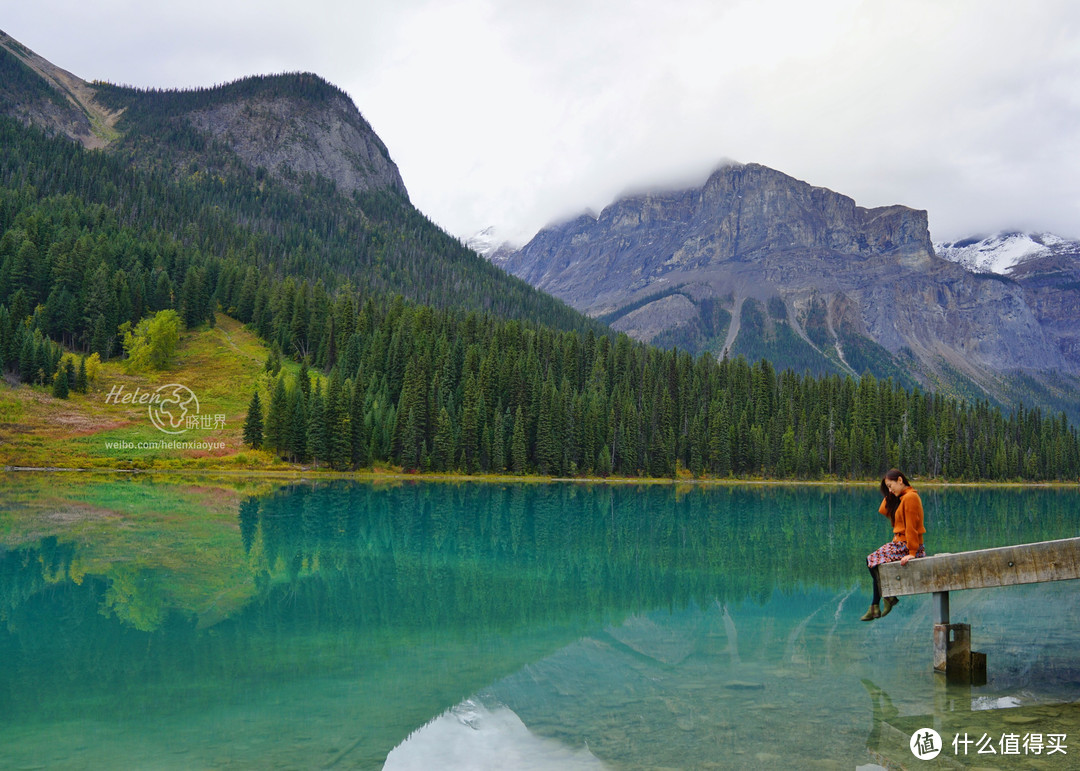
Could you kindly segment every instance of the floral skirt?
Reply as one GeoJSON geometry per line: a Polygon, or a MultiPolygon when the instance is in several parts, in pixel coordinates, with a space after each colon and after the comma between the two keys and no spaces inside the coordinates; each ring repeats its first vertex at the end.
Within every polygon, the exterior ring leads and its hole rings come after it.
{"type": "MultiPolygon", "coordinates": [[[[894,562],[900,560],[910,552],[905,541],[892,541],[882,546],[867,556],[867,564],[869,568],[888,562],[894,562]]],[[[915,556],[920,558],[926,556],[925,546],[921,544],[915,556]]]]}

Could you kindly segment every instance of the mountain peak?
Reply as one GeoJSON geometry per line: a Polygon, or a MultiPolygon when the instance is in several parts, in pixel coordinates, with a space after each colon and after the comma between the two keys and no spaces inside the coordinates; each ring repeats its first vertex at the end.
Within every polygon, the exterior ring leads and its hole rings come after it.
{"type": "Polygon", "coordinates": [[[956,241],[934,243],[936,254],[946,259],[962,265],[973,272],[1007,275],[1018,265],[1029,260],[1050,255],[1061,251],[1080,252],[1080,243],[1050,233],[1027,233],[1015,231],[1004,231],[989,235],[977,235],[956,241]]]}
{"type": "Polygon", "coordinates": [[[64,135],[90,148],[139,145],[141,157],[157,156],[158,161],[182,175],[193,163],[198,167],[215,164],[208,158],[223,146],[252,171],[262,170],[291,184],[309,174],[330,179],[343,194],[385,189],[408,196],[399,172],[386,147],[346,93],[314,73],[300,72],[246,77],[224,85],[191,89],[141,89],[95,81],[91,83],[61,69],[0,31],[0,112],[50,133],[64,135]],[[201,136],[193,142],[192,130],[201,136]]]}
{"type": "Polygon", "coordinates": [[[465,245],[477,253],[490,259],[498,251],[510,248],[508,243],[496,226],[492,225],[484,228],[465,240],[465,245]]]}
{"type": "MultiPolygon", "coordinates": [[[[505,263],[508,270],[590,314],[604,314],[669,287],[671,282],[730,274],[734,267],[776,259],[805,262],[836,258],[880,256],[916,270],[926,269],[934,261],[925,212],[901,206],[864,209],[849,197],[809,184],[763,165],[728,163],[714,170],[702,185],[686,189],[659,191],[621,198],[606,206],[597,218],[581,217],[547,227],[505,263]]],[[[747,278],[739,283],[758,282],[758,278],[747,278]]],[[[767,280],[770,285],[783,277],[767,280]]]]}
{"type": "Polygon", "coordinates": [[[99,99],[117,109],[127,109],[120,127],[145,141],[156,142],[163,125],[191,129],[230,149],[252,170],[261,169],[288,182],[309,173],[332,180],[339,190],[347,194],[388,188],[408,197],[402,178],[386,147],[346,93],[315,74],[298,72],[248,77],[217,87],[182,90],[138,89],[99,83],[99,99]]]}

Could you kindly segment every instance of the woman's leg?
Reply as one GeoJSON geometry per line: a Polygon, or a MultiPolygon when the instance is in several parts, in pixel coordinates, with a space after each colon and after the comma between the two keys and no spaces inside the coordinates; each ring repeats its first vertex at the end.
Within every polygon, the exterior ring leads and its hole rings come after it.
{"type": "Polygon", "coordinates": [[[876,566],[877,562],[875,553],[867,556],[867,565],[872,578],[873,586],[873,600],[871,605],[867,612],[862,616],[860,620],[865,621],[870,621],[880,617],[880,607],[881,597],[880,588],[876,566]]]}
{"type": "Polygon", "coordinates": [[[879,605],[882,599],[879,579],[878,574],[877,565],[868,568],[871,575],[873,584],[873,594],[872,605],[879,605]]]}

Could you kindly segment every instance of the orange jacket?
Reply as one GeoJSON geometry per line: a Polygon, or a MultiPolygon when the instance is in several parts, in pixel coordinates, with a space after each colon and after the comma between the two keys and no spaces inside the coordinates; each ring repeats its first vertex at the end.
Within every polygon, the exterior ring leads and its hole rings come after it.
{"type": "MultiPolygon", "coordinates": [[[[905,542],[911,555],[915,556],[923,542],[923,535],[926,531],[924,525],[924,515],[921,500],[916,490],[909,486],[900,496],[900,502],[895,514],[893,525],[894,542],[905,542]]],[[[881,514],[887,516],[884,498],[878,510],[881,514]]]]}

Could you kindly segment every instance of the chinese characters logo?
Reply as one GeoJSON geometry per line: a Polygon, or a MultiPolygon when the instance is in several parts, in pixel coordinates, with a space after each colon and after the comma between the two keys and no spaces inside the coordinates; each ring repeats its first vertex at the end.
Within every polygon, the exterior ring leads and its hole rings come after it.
{"type": "Polygon", "coordinates": [[[941,751],[942,747],[942,743],[940,735],[934,730],[929,728],[923,728],[916,731],[912,736],[910,740],[910,748],[912,753],[921,760],[930,760],[936,758],[941,751]]]}

